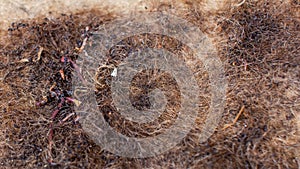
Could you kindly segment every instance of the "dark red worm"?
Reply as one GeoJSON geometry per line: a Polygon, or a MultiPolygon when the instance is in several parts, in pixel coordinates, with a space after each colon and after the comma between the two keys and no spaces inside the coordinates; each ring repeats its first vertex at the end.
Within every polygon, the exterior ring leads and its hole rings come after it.
{"type": "Polygon", "coordinates": [[[64,63],[69,62],[70,62],[77,73],[77,74],[83,83],[86,85],[86,82],[84,78],[82,77],[79,66],[73,61],[67,57],[63,56],[62,57],[60,61],[64,63]]]}

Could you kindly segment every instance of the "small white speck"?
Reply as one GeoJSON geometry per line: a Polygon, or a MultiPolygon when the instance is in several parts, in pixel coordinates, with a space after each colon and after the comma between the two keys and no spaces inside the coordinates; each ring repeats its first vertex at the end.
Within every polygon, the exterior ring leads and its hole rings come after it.
{"type": "Polygon", "coordinates": [[[117,68],[114,68],[113,73],[112,71],[111,76],[116,77],[117,75],[117,68]]]}

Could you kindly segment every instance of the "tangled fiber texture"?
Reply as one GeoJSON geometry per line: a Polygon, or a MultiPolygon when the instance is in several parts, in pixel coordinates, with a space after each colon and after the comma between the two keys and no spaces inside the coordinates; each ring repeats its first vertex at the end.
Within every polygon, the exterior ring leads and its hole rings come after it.
{"type": "MultiPolygon", "coordinates": [[[[196,126],[184,140],[169,152],[152,158],[142,159],[121,158],[103,150],[90,139],[81,128],[74,115],[61,124],[60,122],[75,111],[72,103],[64,103],[61,110],[54,120],[53,146],[49,150],[49,126],[51,122],[51,112],[58,106],[59,98],[51,96],[50,88],[67,97],[73,97],[71,82],[72,74],[76,71],[74,66],[69,62],[61,63],[61,57],[65,56],[75,61],[78,55],[76,48],[82,46],[86,34],[97,30],[98,26],[108,22],[117,16],[113,14],[94,10],[68,15],[62,15],[56,18],[38,18],[34,20],[17,23],[13,23],[7,32],[5,43],[0,45],[0,126],[0,166],[10,168],[33,168],[48,167],[73,168],[136,168],[149,167],[200,168],[276,168],[299,168],[300,163],[299,154],[299,131],[297,131],[297,115],[300,111],[300,63],[299,48],[300,44],[299,2],[293,1],[284,3],[267,1],[261,2],[246,2],[225,11],[219,11],[213,14],[208,14],[198,10],[198,6],[190,2],[186,2],[188,10],[176,13],[198,26],[204,32],[214,39],[220,57],[224,63],[228,84],[227,99],[224,114],[218,129],[209,140],[201,144],[197,143],[196,133],[199,132],[203,117],[199,115],[196,126]],[[225,125],[231,123],[243,106],[243,111],[237,122],[230,127],[222,129],[225,125]],[[46,101],[44,106],[37,107],[35,102],[46,101]],[[60,73],[61,68],[64,72],[65,81],[60,73]],[[88,25],[89,31],[85,30],[88,25]]],[[[128,133],[130,128],[120,128],[118,117],[112,116],[107,112],[106,117],[121,132],[128,133]]],[[[139,95],[131,95],[137,107],[148,105],[140,100],[139,95]]],[[[167,47],[176,50],[177,44],[169,40],[167,47]]],[[[108,73],[99,69],[98,82],[108,73]]],[[[155,10],[169,10],[173,5],[165,5],[155,10]]],[[[98,100],[101,96],[101,92],[110,92],[102,85],[98,100]]],[[[98,106],[110,106],[110,99],[98,106]]],[[[145,75],[140,75],[136,80],[148,78],[145,75]]],[[[203,102],[205,108],[209,108],[209,101],[203,102]]],[[[140,87],[138,84],[134,84],[137,92],[140,87]]],[[[205,74],[199,79],[206,80],[205,74]]],[[[208,89],[204,82],[203,90],[208,89]]],[[[141,137],[150,135],[143,133],[141,137]]],[[[143,131],[148,126],[142,126],[143,131]]],[[[172,78],[169,83],[173,83],[172,78]]],[[[139,38],[148,38],[144,36],[139,38]]]]}

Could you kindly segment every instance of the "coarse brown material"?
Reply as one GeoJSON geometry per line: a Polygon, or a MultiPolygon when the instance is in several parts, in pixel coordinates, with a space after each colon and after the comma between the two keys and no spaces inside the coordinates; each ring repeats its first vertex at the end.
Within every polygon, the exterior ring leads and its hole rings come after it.
{"type": "MultiPolygon", "coordinates": [[[[8,30],[0,47],[0,133],[0,168],[39,168],[43,167],[78,168],[225,168],[300,168],[299,150],[300,146],[299,130],[300,94],[300,59],[299,52],[300,40],[299,4],[296,0],[283,3],[267,1],[260,2],[252,1],[244,1],[234,5],[224,6],[223,10],[207,12],[200,7],[202,1],[184,1],[187,9],[174,11],[171,3],[153,5],[153,11],[167,10],[195,24],[214,41],[219,56],[223,62],[228,83],[226,106],[222,119],[215,133],[204,143],[197,143],[196,133],[200,132],[205,114],[209,107],[209,88],[208,77],[204,71],[196,78],[203,91],[198,91],[203,97],[201,104],[203,109],[196,121],[197,125],[182,142],[168,152],[156,157],[143,159],[134,159],[119,157],[104,150],[93,142],[81,127],[74,112],[74,105],[80,103],[73,99],[72,83],[72,74],[77,74],[76,61],[82,45],[86,38],[102,24],[108,23],[120,15],[99,10],[82,11],[69,15],[63,14],[54,18],[37,18],[12,24],[8,30]],[[228,124],[232,124],[225,129],[228,124]]],[[[134,123],[126,122],[113,107],[109,87],[104,80],[129,50],[133,50],[138,46],[160,48],[165,48],[179,55],[183,52],[189,53],[187,48],[174,39],[160,35],[142,34],[125,39],[115,46],[113,54],[107,56],[107,61],[97,71],[97,89],[96,94],[100,108],[104,109],[104,115],[109,124],[122,134],[138,137],[146,137],[155,135],[158,128],[168,128],[175,117],[180,95],[175,81],[167,73],[143,72],[135,77],[132,84],[131,102],[138,109],[149,106],[149,100],[145,99],[148,89],[158,86],[167,91],[167,96],[171,102],[167,104],[168,111],[160,118],[152,123],[137,127],[134,123]],[[158,80],[154,80],[149,83],[149,75],[156,75],[158,80]],[[141,44],[141,39],[148,42],[158,42],[141,44]],[[126,126],[118,125],[125,121],[126,126]]],[[[202,63],[194,63],[201,67],[193,71],[201,71],[202,63]]]]}

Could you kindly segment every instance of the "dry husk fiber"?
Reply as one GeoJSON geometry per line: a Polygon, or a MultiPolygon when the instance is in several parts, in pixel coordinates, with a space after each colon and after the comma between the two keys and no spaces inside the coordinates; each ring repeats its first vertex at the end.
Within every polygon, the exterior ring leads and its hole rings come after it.
{"type": "MultiPolygon", "coordinates": [[[[226,104],[222,119],[215,133],[205,142],[200,144],[196,142],[195,134],[203,119],[198,118],[197,125],[184,140],[170,151],[159,156],[143,159],[134,159],[119,157],[104,150],[93,142],[82,129],[79,122],[75,122],[76,115],[72,116],[65,122],[61,124],[59,122],[74,111],[74,104],[64,104],[62,109],[54,120],[53,147],[49,149],[48,133],[51,120],[51,114],[58,104],[58,99],[51,96],[50,88],[56,82],[54,89],[68,96],[73,96],[71,89],[71,79],[74,68],[70,63],[64,64],[60,62],[62,54],[76,60],[78,54],[74,47],[80,47],[83,40],[86,26],[90,27],[89,32],[96,31],[100,24],[108,23],[121,15],[110,11],[95,9],[90,9],[65,15],[54,14],[46,18],[42,17],[16,22],[11,25],[2,38],[0,49],[0,126],[0,168],[164,168],[300,168],[300,162],[299,152],[300,146],[299,138],[300,86],[300,70],[299,41],[300,37],[299,10],[300,5],[298,1],[246,1],[238,3],[224,1],[219,7],[206,1],[154,2],[146,2],[147,11],[160,11],[165,10],[182,17],[196,25],[211,38],[218,51],[218,55],[223,62],[228,84],[226,104]],[[235,124],[230,127],[223,129],[226,124],[230,124],[243,106],[244,110],[235,124]],[[48,101],[45,106],[37,107],[35,103],[44,99],[48,101]],[[64,69],[67,80],[62,80],[59,69],[64,69]],[[40,60],[36,61],[40,47],[44,47],[40,60]]],[[[116,115],[111,117],[109,112],[107,118],[116,129],[124,133],[129,133],[134,125],[128,124],[128,128],[123,128],[118,125],[122,119],[116,115]]],[[[146,93],[140,92],[132,95],[132,99],[139,106],[148,104],[140,101],[138,96],[146,93]]],[[[177,42],[169,38],[165,47],[176,51],[177,42]]],[[[106,87],[99,89],[98,98],[110,93],[106,87]]],[[[198,78],[205,89],[207,77],[204,75],[198,78]]],[[[99,69],[99,82],[106,74],[105,70],[99,69]]],[[[155,38],[159,41],[161,37],[141,35],[141,39],[155,38]]],[[[98,106],[110,107],[111,101],[109,99],[98,106]]],[[[125,40],[129,48],[135,38],[125,40]]],[[[135,79],[146,80],[147,76],[143,74],[135,79]]],[[[203,106],[209,108],[209,101],[204,101],[203,106]]],[[[175,84],[172,80],[166,78],[167,84],[175,84]]],[[[176,99],[176,85],[172,88],[175,92],[172,98],[176,99]]],[[[133,84],[137,92],[141,86],[133,84]]],[[[149,135],[146,133],[140,133],[141,138],[149,135]]],[[[143,129],[152,126],[142,126],[143,129]]],[[[165,118],[174,118],[174,116],[169,116],[165,118]]]]}

